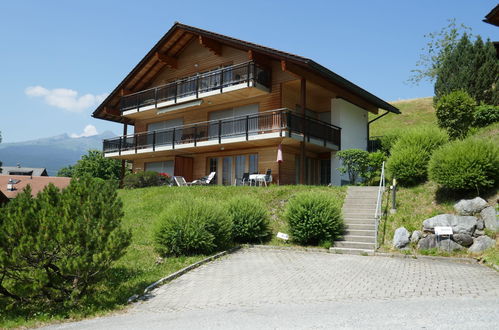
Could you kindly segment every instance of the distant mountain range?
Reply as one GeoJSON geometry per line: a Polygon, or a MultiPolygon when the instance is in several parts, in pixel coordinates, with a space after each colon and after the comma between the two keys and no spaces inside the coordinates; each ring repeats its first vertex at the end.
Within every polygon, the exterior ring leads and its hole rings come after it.
{"type": "Polygon", "coordinates": [[[10,143],[0,143],[0,160],[4,166],[15,166],[18,164],[25,167],[33,167],[46,168],[49,176],[55,176],[60,168],[75,164],[88,150],[93,149],[102,150],[102,140],[116,136],[111,131],[106,131],[100,134],[88,137],[73,138],[66,134],[22,142],[10,143]]]}

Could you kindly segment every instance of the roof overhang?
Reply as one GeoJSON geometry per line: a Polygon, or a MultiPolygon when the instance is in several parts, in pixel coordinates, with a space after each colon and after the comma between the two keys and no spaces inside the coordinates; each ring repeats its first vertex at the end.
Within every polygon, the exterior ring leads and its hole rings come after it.
{"type": "MultiPolygon", "coordinates": [[[[139,90],[130,90],[130,86],[139,72],[143,71],[148,72],[157,63],[162,66],[175,65],[175,57],[167,54],[164,58],[165,46],[174,39],[181,44],[176,51],[181,52],[183,43],[188,44],[193,38],[197,37],[201,43],[217,53],[216,43],[247,51],[250,56],[263,56],[275,60],[289,63],[290,71],[305,72],[316,75],[328,82],[340,87],[344,91],[358,97],[371,107],[383,109],[396,114],[401,113],[398,109],[374,95],[310,59],[256,44],[248,42],[176,22],[170,29],[153,47],[134,68],[97,108],[93,113],[92,117],[123,123],[131,123],[129,119],[122,116],[118,109],[120,97],[139,90]]],[[[172,45],[166,52],[172,52],[172,45]]]]}
{"type": "Polygon", "coordinates": [[[499,26],[499,4],[497,4],[485,17],[484,22],[497,26],[499,26]]]}

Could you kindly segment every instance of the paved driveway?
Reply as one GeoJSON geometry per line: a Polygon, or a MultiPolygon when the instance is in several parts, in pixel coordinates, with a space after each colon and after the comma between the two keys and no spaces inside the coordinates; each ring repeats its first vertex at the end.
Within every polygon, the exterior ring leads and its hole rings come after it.
{"type": "Polygon", "coordinates": [[[137,303],[126,312],[112,316],[61,325],[56,327],[85,329],[106,328],[225,328],[229,329],[246,328],[323,328],[338,327],[397,328],[401,327],[462,328],[476,327],[485,328],[495,328],[499,321],[499,276],[497,272],[480,265],[437,260],[357,256],[284,250],[251,248],[243,250],[200,267],[155,290],[152,298],[145,302],[137,303]]]}

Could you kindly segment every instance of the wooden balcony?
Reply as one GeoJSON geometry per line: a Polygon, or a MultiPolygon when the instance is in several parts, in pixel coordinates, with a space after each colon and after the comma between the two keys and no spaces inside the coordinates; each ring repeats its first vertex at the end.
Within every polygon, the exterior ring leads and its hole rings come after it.
{"type": "Polygon", "coordinates": [[[154,109],[160,109],[166,112],[170,108],[175,108],[174,106],[178,104],[185,104],[191,101],[207,98],[213,98],[222,94],[228,93],[250,88],[253,88],[261,94],[269,92],[271,83],[270,72],[253,62],[244,63],[225,67],[221,69],[215,70],[176,81],[171,83],[124,96],[120,99],[120,110],[123,116],[140,118],[140,113],[146,111],[154,109]]]}
{"type": "Polygon", "coordinates": [[[223,144],[252,142],[270,139],[278,139],[284,137],[306,142],[328,150],[340,150],[341,128],[316,119],[296,114],[288,109],[278,109],[245,116],[205,122],[166,129],[140,133],[104,140],[103,145],[103,150],[106,157],[114,157],[121,158],[128,155],[135,155],[170,150],[189,149],[193,152],[210,146],[214,146],[223,144]]]}

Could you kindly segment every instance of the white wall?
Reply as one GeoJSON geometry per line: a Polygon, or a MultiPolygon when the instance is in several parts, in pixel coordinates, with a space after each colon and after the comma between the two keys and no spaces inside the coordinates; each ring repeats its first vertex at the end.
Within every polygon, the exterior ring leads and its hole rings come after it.
{"type": "MultiPolygon", "coordinates": [[[[367,150],[368,139],[367,134],[368,112],[365,110],[349,102],[339,98],[331,99],[331,124],[341,127],[341,150],[356,148],[357,149],[367,150]]],[[[348,180],[348,174],[342,174],[337,170],[341,165],[341,163],[335,155],[336,151],[331,154],[331,179],[333,185],[341,185],[341,180],[348,180]]]]}

